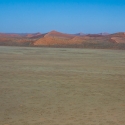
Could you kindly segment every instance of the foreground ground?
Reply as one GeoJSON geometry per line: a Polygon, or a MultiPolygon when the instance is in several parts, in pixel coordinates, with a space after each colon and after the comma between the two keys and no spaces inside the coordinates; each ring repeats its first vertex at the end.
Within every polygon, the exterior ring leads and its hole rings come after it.
{"type": "Polygon", "coordinates": [[[125,51],[119,50],[105,50],[83,49],[47,48],[37,48],[15,47],[0,47],[0,125],[124,125],[125,123],[125,51]]]}

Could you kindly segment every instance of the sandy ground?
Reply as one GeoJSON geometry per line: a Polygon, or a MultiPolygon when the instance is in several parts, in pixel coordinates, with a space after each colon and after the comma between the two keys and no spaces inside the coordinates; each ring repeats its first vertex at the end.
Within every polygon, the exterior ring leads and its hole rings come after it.
{"type": "Polygon", "coordinates": [[[16,47],[0,47],[0,125],[125,125],[125,51],[119,50],[107,50],[81,49],[49,48],[38,48],[16,47]]]}

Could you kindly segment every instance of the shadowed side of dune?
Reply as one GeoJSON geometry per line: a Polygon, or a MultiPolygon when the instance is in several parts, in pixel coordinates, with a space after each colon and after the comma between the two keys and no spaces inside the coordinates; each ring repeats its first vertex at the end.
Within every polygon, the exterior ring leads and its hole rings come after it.
{"type": "Polygon", "coordinates": [[[32,34],[28,33],[20,34],[12,34],[0,33],[0,45],[3,46],[25,46],[42,47],[58,47],[75,48],[92,48],[109,49],[125,49],[125,33],[121,32],[122,33],[107,34],[103,33],[97,34],[82,34],[84,35],[78,34],[69,34],[63,33],[56,31],[51,31],[51,32],[40,34],[42,33],[36,33],[32,34]]]}

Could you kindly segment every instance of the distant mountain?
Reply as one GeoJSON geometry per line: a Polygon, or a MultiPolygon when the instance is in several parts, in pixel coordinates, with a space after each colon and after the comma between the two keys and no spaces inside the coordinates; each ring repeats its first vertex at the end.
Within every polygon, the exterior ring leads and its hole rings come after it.
{"type": "Polygon", "coordinates": [[[125,49],[125,33],[123,32],[116,33],[112,34],[105,33],[93,34],[83,34],[85,33],[70,34],[62,33],[54,30],[47,33],[42,33],[44,34],[37,32],[39,33],[0,33],[0,45],[3,46],[40,46],[57,47],[62,47],[79,48],[95,48],[112,49],[125,49]]]}
{"type": "Polygon", "coordinates": [[[81,32],[73,35],[82,36],[88,35],[81,32]]]}
{"type": "Polygon", "coordinates": [[[99,33],[99,35],[105,35],[103,36],[108,35],[109,35],[111,34],[105,32],[103,33],[99,33]]]}

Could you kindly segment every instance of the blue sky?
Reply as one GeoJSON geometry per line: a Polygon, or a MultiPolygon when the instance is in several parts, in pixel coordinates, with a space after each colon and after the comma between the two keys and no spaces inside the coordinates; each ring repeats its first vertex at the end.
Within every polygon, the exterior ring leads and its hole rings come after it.
{"type": "Polygon", "coordinates": [[[87,33],[94,33],[107,32],[111,33],[118,32],[125,32],[125,0],[0,0],[0,32],[13,33],[27,33],[25,32],[32,33],[39,32],[44,33],[53,30],[55,30],[66,33],[76,33],[80,32],[87,33]]]}

